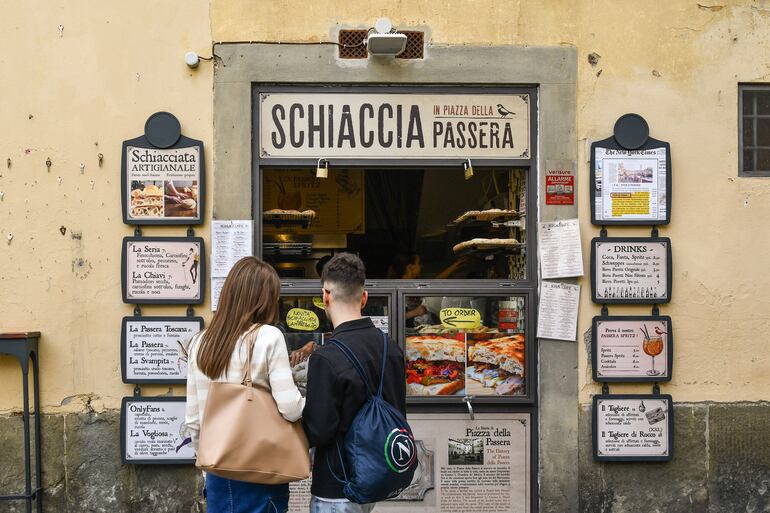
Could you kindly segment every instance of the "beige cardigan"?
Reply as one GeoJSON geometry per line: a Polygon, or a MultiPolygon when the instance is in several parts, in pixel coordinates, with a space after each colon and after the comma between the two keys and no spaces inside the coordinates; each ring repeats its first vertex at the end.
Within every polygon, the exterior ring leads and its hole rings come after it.
{"type": "MultiPolygon", "coordinates": [[[[275,326],[263,325],[259,330],[256,342],[253,349],[251,370],[253,383],[270,390],[280,412],[287,421],[295,421],[300,419],[305,402],[293,380],[287,349],[283,333],[275,326]]],[[[197,366],[197,352],[202,332],[192,340],[189,350],[187,384],[186,423],[188,435],[192,440],[192,445],[197,451],[200,428],[203,418],[210,380],[197,366]]],[[[219,382],[242,383],[242,370],[246,361],[247,344],[242,335],[236,344],[226,374],[215,380],[219,382]]]]}

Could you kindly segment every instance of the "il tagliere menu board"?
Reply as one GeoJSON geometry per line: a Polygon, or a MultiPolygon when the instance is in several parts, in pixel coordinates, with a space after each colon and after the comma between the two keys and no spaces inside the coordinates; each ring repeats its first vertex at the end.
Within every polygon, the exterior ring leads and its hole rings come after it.
{"type": "Polygon", "coordinates": [[[122,260],[122,290],[124,302],[136,304],[200,304],[204,302],[206,268],[205,261],[204,240],[199,237],[127,237],[123,239],[122,260]]]}
{"type": "Polygon", "coordinates": [[[672,399],[670,395],[596,395],[593,402],[594,458],[601,461],[669,461],[673,456],[674,425],[672,399]]]}

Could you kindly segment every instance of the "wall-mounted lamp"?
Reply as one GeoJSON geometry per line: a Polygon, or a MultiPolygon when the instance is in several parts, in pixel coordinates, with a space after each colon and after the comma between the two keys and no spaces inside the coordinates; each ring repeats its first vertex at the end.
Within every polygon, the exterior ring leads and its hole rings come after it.
{"type": "Polygon", "coordinates": [[[377,20],[374,29],[370,30],[364,42],[369,54],[373,56],[388,56],[393,57],[403,52],[406,46],[407,36],[394,30],[391,21],[387,18],[381,18],[377,20]]]}
{"type": "Polygon", "coordinates": [[[318,160],[316,172],[316,178],[328,178],[328,168],[329,164],[328,160],[322,158],[318,160]]]}
{"type": "Polygon", "coordinates": [[[464,173],[465,179],[466,180],[470,179],[473,175],[474,174],[472,164],[470,159],[468,159],[463,162],[464,173]]]}

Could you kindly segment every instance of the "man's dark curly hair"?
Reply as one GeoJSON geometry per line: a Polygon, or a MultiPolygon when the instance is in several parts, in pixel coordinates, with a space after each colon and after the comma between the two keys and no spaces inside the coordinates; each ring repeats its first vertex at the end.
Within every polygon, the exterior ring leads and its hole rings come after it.
{"type": "Polygon", "coordinates": [[[343,302],[358,302],[364,289],[365,281],[365,266],[361,259],[356,255],[349,253],[339,253],[333,257],[324,265],[321,276],[321,280],[322,286],[343,302]]]}

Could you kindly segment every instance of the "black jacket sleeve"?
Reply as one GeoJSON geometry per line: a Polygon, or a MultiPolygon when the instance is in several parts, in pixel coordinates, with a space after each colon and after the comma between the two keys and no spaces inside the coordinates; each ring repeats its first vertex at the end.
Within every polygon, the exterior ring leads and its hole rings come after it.
{"type": "Polygon", "coordinates": [[[320,447],[331,445],[334,441],[340,425],[341,397],[344,395],[338,392],[337,376],[332,367],[331,362],[321,355],[313,354],[309,358],[308,370],[306,403],[303,411],[302,424],[311,447],[320,447]]]}

